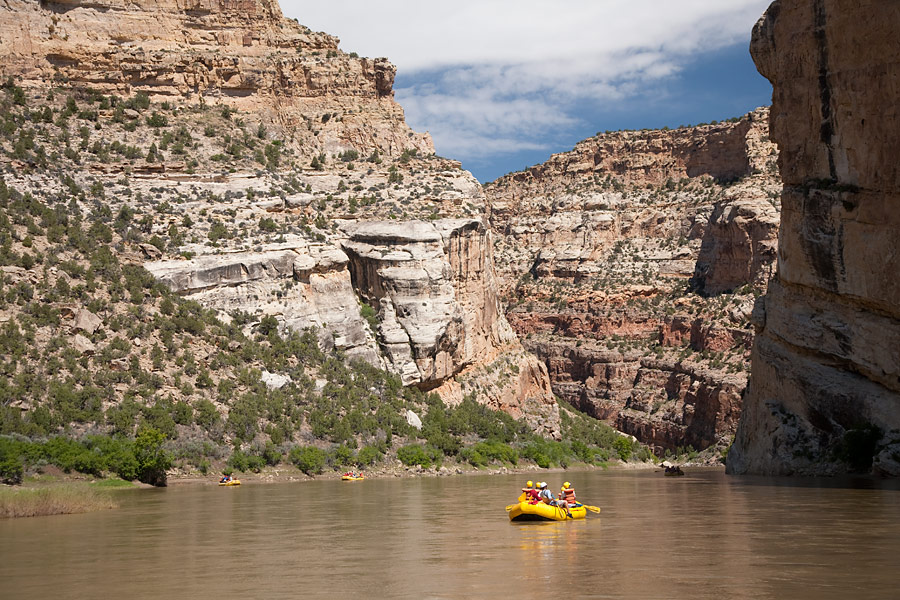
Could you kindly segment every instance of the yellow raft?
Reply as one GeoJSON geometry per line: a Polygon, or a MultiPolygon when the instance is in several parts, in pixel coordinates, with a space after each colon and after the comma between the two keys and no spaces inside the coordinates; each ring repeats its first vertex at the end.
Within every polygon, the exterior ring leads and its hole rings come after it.
{"type": "Polygon", "coordinates": [[[221,486],[237,486],[241,485],[241,481],[236,479],[232,479],[232,480],[225,482],[219,482],[218,485],[221,486]]]}
{"type": "Polygon", "coordinates": [[[511,521],[560,521],[581,519],[585,519],[586,515],[586,508],[582,505],[568,508],[571,515],[571,519],[566,513],[565,509],[543,503],[532,504],[522,501],[509,507],[508,514],[511,521]]]}
{"type": "Polygon", "coordinates": [[[344,481],[356,481],[365,479],[365,477],[361,475],[359,476],[343,475],[341,479],[344,481]]]}

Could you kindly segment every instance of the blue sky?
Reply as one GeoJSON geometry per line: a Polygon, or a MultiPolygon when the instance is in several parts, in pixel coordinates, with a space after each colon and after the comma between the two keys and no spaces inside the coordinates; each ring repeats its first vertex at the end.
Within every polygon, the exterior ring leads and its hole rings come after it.
{"type": "Polygon", "coordinates": [[[346,0],[336,3],[281,0],[283,13],[310,27],[340,37],[342,50],[368,56],[387,56],[398,68],[394,95],[405,109],[407,120],[416,131],[430,131],[438,154],[459,160],[481,181],[490,181],[503,174],[545,161],[550,154],[571,149],[576,142],[605,130],[671,127],[736,117],[771,101],[771,85],[755,71],[747,49],[753,24],[770,3],[766,0],[608,0],[458,0],[453,4],[416,2],[412,0],[346,0]]]}

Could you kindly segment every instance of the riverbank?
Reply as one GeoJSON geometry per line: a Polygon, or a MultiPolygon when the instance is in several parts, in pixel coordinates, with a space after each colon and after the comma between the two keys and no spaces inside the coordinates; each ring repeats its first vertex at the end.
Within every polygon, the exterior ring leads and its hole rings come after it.
{"type": "Polygon", "coordinates": [[[93,484],[85,482],[58,482],[38,487],[11,487],[3,486],[0,490],[0,518],[12,518],[81,513],[117,508],[119,505],[110,491],[110,486],[93,484]]]}
{"type": "MultiPolygon", "coordinates": [[[[595,465],[580,463],[564,468],[560,467],[542,468],[535,465],[519,466],[503,466],[487,468],[477,468],[467,464],[452,464],[439,467],[403,466],[398,460],[397,464],[389,465],[382,464],[368,469],[354,469],[370,479],[436,477],[521,474],[532,479],[544,478],[544,474],[585,471],[600,471],[610,469],[657,469],[662,471],[662,467],[658,464],[650,462],[618,462],[595,465]]],[[[258,473],[235,473],[234,476],[242,482],[255,484],[328,480],[339,480],[343,473],[339,471],[331,471],[316,475],[307,475],[293,467],[285,465],[274,467],[266,467],[258,473]]],[[[174,486],[217,482],[220,475],[216,474],[203,475],[196,472],[181,472],[176,470],[168,472],[168,485],[174,486]]]]}

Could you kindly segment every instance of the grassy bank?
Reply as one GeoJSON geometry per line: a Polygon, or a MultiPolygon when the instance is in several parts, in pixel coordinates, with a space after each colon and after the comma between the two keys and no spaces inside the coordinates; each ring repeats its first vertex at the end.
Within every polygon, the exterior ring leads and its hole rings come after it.
{"type": "Polygon", "coordinates": [[[48,487],[34,488],[0,488],[0,518],[27,517],[79,513],[116,508],[118,504],[106,489],[99,489],[87,483],[67,483],[48,487]]]}

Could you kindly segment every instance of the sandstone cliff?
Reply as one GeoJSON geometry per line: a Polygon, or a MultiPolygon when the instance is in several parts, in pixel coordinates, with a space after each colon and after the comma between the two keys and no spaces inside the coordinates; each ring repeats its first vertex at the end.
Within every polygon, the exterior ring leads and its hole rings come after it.
{"type": "Polygon", "coordinates": [[[900,153],[900,125],[895,112],[900,53],[894,34],[900,25],[900,9],[893,3],[865,1],[852,4],[828,0],[783,0],[773,3],[754,29],[751,51],[759,69],[774,85],[770,132],[781,149],[780,164],[784,184],[777,274],[758,315],[750,381],[737,437],[727,462],[731,473],[818,474],[868,470],[900,476],[900,241],[900,182],[896,158],[900,153]]]}
{"type": "Polygon", "coordinates": [[[0,12],[0,74],[18,76],[26,87],[51,82],[104,94],[131,95],[143,91],[155,99],[228,106],[254,113],[254,118],[280,125],[290,132],[286,139],[306,155],[350,149],[394,155],[410,148],[433,153],[429,135],[415,133],[405,124],[401,107],[392,99],[395,67],[383,58],[371,59],[341,52],[337,37],[315,32],[283,17],[276,0],[67,0],[51,1],[7,0],[0,12]]]}
{"type": "Polygon", "coordinates": [[[527,420],[537,432],[559,436],[559,416],[543,364],[523,350],[501,311],[481,185],[456,162],[434,156],[429,136],[410,131],[392,92],[394,67],[384,59],[373,60],[342,52],[335,37],[313,32],[283,17],[274,0],[179,0],[22,2],[11,0],[0,7],[0,69],[7,93],[17,94],[0,147],[14,167],[6,182],[51,204],[60,200],[117,226],[119,253],[146,267],[176,292],[239,322],[250,335],[264,319],[273,319],[282,330],[318,329],[322,347],[332,347],[401,376],[403,383],[439,393],[450,405],[468,396],[527,420]]]}
{"type": "Polygon", "coordinates": [[[752,332],[748,321],[755,296],[763,291],[773,268],[778,219],[776,149],[767,136],[768,110],[763,108],[730,122],[660,131],[630,131],[599,134],[538,166],[502,178],[486,186],[491,223],[496,233],[496,254],[509,321],[529,349],[546,362],[556,395],[662,451],[727,445],[736,428],[752,332]]]}

